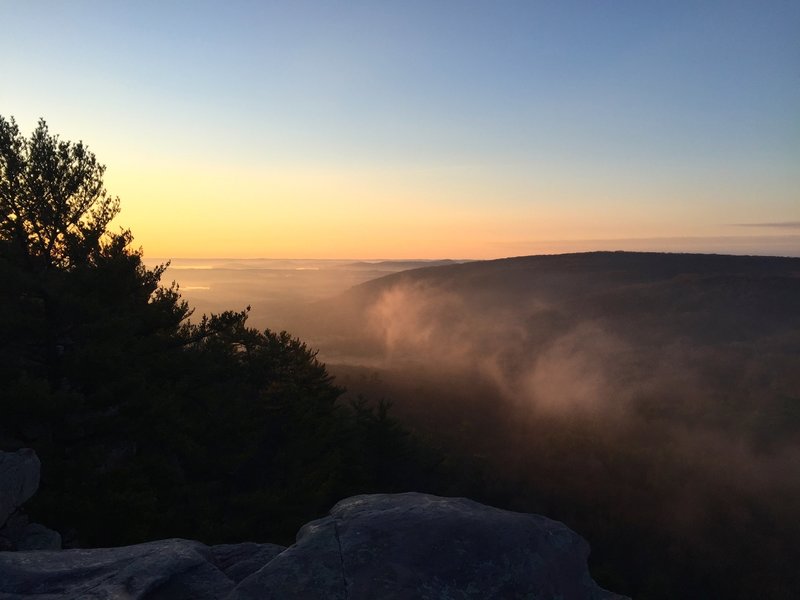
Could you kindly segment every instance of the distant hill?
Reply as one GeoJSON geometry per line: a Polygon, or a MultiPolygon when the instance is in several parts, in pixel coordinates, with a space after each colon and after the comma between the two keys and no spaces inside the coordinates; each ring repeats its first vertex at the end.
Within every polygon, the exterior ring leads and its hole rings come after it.
{"type": "Polygon", "coordinates": [[[593,562],[600,582],[637,598],[800,598],[800,471],[800,258],[683,254],[598,252],[492,260],[409,270],[368,281],[331,300],[315,303],[297,323],[299,334],[308,339],[351,395],[388,399],[404,422],[480,468],[467,476],[471,489],[458,492],[518,510],[542,512],[583,532],[593,542],[593,562]]]}
{"type": "Polygon", "coordinates": [[[524,321],[530,334],[561,319],[565,325],[588,320],[611,321],[628,338],[634,333],[662,336],[685,334],[696,340],[747,339],[797,327],[800,317],[800,258],[654,253],[598,252],[522,257],[421,268],[392,274],[358,285],[336,298],[316,303],[298,317],[292,328],[313,341],[325,355],[335,356],[341,349],[336,345],[344,340],[351,351],[364,342],[370,346],[366,354],[374,357],[375,344],[386,342],[375,322],[390,317],[391,310],[405,302],[403,321],[408,327],[409,307],[420,308],[413,300],[424,299],[426,326],[456,325],[466,318],[498,316],[524,321]],[[647,328],[637,331],[627,329],[634,323],[647,328]],[[442,302],[442,295],[447,295],[449,302],[442,302]]]}
{"type": "Polygon", "coordinates": [[[434,267],[465,263],[469,261],[447,259],[441,260],[433,260],[422,259],[418,260],[390,260],[368,261],[358,261],[346,264],[344,268],[375,270],[383,270],[396,271],[429,267],[434,267]]]}
{"type": "Polygon", "coordinates": [[[348,293],[352,296],[367,294],[388,286],[411,281],[431,282],[465,291],[488,290],[498,294],[543,293],[552,297],[583,290],[628,284],[670,281],[680,276],[708,277],[717,276],[754,277],[776,276],[797,280],[800,276],[800,258],[725,255],[616,252],[592,252],[570,254],[529,256],[435,266],[410,272],[405,271],[359,285],[348,293]]]}

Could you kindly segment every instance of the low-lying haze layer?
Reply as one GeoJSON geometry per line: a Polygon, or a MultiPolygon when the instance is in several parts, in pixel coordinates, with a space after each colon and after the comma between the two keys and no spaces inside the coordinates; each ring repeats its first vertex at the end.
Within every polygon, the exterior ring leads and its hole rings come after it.
{"type": "Polygon", "coordinates": [[[182,295],[195,310],[196,315],[251,307],[249,325],[260,329],[269,328],[275,330],[290,328],[290,317],[307,304],[337,295],[358,284],[406,269],[448,264],[455,261],[443,260],[376,261],[285,259],[178,259],[172,260],[153,258],[146,261],[150,267],[169,262],[169,267],[163,279],[178,282],[182,295]]]}
{"type": "Polygon", "coordinates": [[[697,597],[792,597],[800,582],[791,566],[800,560],[800,482],[795,465],[800,464],[800,259],[706,255],[592,253],[530,257],[406,270],[419,264],[292,263],[259,265],[259,270],[174,270],[173,277],[215,290],[229,285],[226,308],[250,301],[259,311],[255,325],[289,330],[314,346],[352,397],[390,400],[395,414],[443,449],[455,463],[468,465],[463,485],[453,491],[517,509],[542,512],[567,522],[592,540],[595,570],[612,574],[606,585],[642,598],[697,597]]]}
{"type": "MultiPolygon", "coordinates": [[[[501,260],[403,272],[359,286],[335,300],[319,303],[295,324],[299,334],[312,338],[350,392],[390,400],[403,419],[496,474],[483,491],[521,509],[537,509],[572,523],[593,541],[601,562],[620,552],[631,566],[638,552],[653,553],[652,562],[699,593],[719,593],[724,570],[773,570],[769,577],[800,584],[782,568],[788,556],[800,557],[800,478],[795,467],[800,461],[800,259],[614,253],[610,252],[501,260]],[[704,554],[714,554],[714,564],[687,576],[679,572],[704,554]],[[675,560],[636,544],[653,544],[658,539],[683,557],[675,560]]],[[[670,597],[647,584],[652,563],[630,576],[640,597],[670,597]]],[[[749,588],[745,576],[724,593],[771,594],[749,588]]]]}

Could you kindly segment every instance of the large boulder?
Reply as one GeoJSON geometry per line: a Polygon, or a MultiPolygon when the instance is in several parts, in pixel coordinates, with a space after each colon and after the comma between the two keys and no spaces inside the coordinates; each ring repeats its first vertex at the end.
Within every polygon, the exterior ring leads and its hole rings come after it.
{"type": "Polygon", "coordinates": [[[31,523],[26,515],[19,511],[10,516],[4,527],[0,528],[0,550],[58,550],[62,548],[62,540],[59,533],[37,523],[31,523]]]}
{"type": "Polygon", "coordinates": [[[60,534],[39,524],[30,522],[27,516],[19,507],[35,493],[39,485],[41,464],[33,449],[23,449],[15,452],[0,452],[0,550],[44,550],[61,548],[61,538],[60,534]]]}
{"type": "Polygon", "coordinates": [[[4,525],[10,516],[26,501],[35,493],[39,485],[41,464],[33,449],[23,449],[15,452],[0,452],[0,528],[4,525]]]}
{"type": "Polygon", "coordinates": [[[377,598],[388,599],[499,599],[532,598],[572,600],[601,600],[621,597],[601,589],[590,577],[587,566],[589,546],[582,538],[562,524],[537,515],[516,513],[485,506],[465,498],[444,498],[416,493],[356,496],[338,503],[327,517],[306,525],[299,533],[296,543],[237,586],[229,600],[296,599],[349,600],[377,598]]]}

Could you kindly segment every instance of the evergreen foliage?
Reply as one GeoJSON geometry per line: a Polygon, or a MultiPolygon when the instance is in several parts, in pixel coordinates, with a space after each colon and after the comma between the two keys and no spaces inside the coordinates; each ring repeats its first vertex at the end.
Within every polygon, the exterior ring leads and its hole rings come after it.
{"type": "Polygon", "coordinates": [[[128,231],[113,233],[108,228],[120,205],[103,187],[104,168],[83,144],[60,141],[42,120],[30,138],[23,137],[13,119],[0,118],[0,346],[0,446],[4,449],[33,446],[44,463],[42,486],[32,506],[37,519],[66,533],[66,541],[78,545],[112,545],[178,535],[211,542],[244,540],[289,541],[300,524],[323,513],[338,499],[355,493],[423,487],[436,470],[436,460],[389,416],[384,405],[372,409],[366,403],[342,404],[339,389],[311,349],[290,334],[247,328],[247,310],[203,316],[195,322],[177,287],[160,286],[166,265],[148,270],[128,231]]]}

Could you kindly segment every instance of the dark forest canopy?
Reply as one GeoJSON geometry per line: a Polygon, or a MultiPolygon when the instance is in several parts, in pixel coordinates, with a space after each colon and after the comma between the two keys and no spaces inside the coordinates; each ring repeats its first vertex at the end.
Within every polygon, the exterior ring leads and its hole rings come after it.
{"type": "Polygon", "coordinates": [[[357,492],[406,489],[426,476],[429,464],[406,431],[388,416],[385,405],[372,410],[363,402],[348,405],[339,401],[342,392],[311,349],[289,334],[247,328],[247,309],[195,318],[175,286],[161,286],[165,265],[150,270],[143,264],[141,251],[131,248],[131,232],[108,230],[120,202],[103,188],[104,168],[84,144],[59,140],[42,120],[29,138],[23,137],[13,119],[0,119],[0,340],[0,448],[34,447],[43,461],[43,484],[32,509],[39,520],[61,530],[69,544],[119,544],[169,536],[184,536],[208,541],[257,539],[284,542],[301,523],[327,510],[338,499],[357,492]]]}

